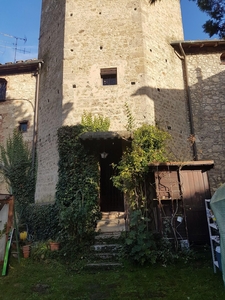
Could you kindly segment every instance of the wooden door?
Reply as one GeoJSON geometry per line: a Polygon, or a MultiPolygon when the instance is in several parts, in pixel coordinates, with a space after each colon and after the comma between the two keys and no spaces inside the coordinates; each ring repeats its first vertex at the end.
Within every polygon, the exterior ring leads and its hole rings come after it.
{"type": "Polygon", "coordinates": [[[196,244],[204,244],[209,242],[209,238],[206,215],[205,208],[205,199],[209,199],[211,197],[209,188],[208,177],[207,172],[203,172],[200,170],[182,170],[180,173],[180,177],[183,196],[184,206],[186,216],[189,242],[196,244]]]}

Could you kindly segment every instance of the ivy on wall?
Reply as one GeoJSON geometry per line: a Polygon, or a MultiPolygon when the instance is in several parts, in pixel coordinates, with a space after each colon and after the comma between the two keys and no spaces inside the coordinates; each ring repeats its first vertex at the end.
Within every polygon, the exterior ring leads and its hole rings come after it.
{"type": "Polygon", "coordinates": [[[58,207],[55,202],[54,204],[47,204],[43,205],[37,204],[31,204],[26,207],[24,212],[25,216],[25,223],[27,224],[28,232],[29,235],[32,235],[32,239],[37,240],[43,240],[54,239],[57,237],[60,230],[59,223],[59,214],[58,207]]]}
{"type": "Polygon", "coordinates": [[[100,175],[98,153],[98,144],[92,144],[92,147],[88,147],[83,144],[79,138],[82,133],[89,131],[106,131],[109,127],[109,120],[100,116],[92,117],[92,113],[83,113],[81,125],[61,127],[58,131],[59,168],[58,173],[59,177],[56,194],[56,200],[59,210],[60,238],[65,241],[81,245],[91,239],[94,235],[95,227],[101,216],[99,204],[99,189],[100,175]]]}
{"type": "Polygon", "coordinates": [[[88,238],[89,235],[93,234],[96,222],[100,217],[98,204],[99,192],[99,175],[98,160],[96,155],[82,144],[78,136],[83,132],[83,128],[80,124],[76,126],[67,126],[63,127],[58,130],[59,171],[59,178],[57,186],[56,198],[56,202],[59,207],[59,219],[61,230],[61,238],[67,241],[81,243],[88,238]]]}

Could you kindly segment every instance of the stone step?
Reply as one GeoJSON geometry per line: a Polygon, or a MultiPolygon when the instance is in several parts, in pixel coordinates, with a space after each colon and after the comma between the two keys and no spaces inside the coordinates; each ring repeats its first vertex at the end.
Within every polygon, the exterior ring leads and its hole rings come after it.
{"type": "Polygon", "coordinates": [[[121,245],[117,244],[96,244],[91,246],[91,250],[97,252],[118,252],[118,251],[121,247],[121,245]]]}
{"type": "Polygon", "coordinates": [[[110,220],[117,219],[121,220],[125,218],[125,214],[124,212],[116,211],[110,211],[108,212],[102,212],[102,219],[106,219],[110,220]]]}
{"type": "Polygon", "coordinates": [[[122,231],[125,231],[125,225],[124,212],[108,212],[102,214],[102,220],[99,221],[96,230],[98,233],[95,238],[95,244],[91,246],[92,256],[92,262],[86,265],[87,268],[98,269],[109,269],[116,268],[122,266],[122,264],[118,262],[119,258],[119,251],[122,246],[118,242],[122,231]]]}
{"type": "Polygon", "coordinates": [[[100,259],[106,260],[111,259],[112,261],[112,259],[114,260],[118,258],[118,253],[114,252],[105,252],[107,253],[103,252],[98,252],[100,253],[95,253],[95,258],[100,259]]]}
{"type": "Polygon", "coordinates": [[[96,235],[95,239],[96,241],[103,240],[101,241],[108,240],[118,240],[121,236],[121,231],[111,232],[110,230],[109,232],[105,232],[99,233],[100,234],[96,235]]]}
{"type": "Polygon", "coordinates": [[[125,231],[126,226],[125,217],[125,213],[123,212],[118,212],[120,211],[114,212],[114,211],[112,212],[102,212],[102,219],[97,222],[96,231],[97,232],[116,232],[125,231]]]}
{"type": "Polygon", "coordinates": [[[107,270],[110,269],[121,267],[122,265],[121,263],[109,262],[105,263],[101,262],[103,263],[98,262],[100,263],[90,263],[86,265],[86,268],[103,269],[107,270]]]}

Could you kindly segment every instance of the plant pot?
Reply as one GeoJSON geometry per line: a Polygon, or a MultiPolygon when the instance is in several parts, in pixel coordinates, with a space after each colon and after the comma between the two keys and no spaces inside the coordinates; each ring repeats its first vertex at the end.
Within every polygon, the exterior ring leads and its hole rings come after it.
{"type": "Polygon", "coordinates": [[[59,249],[59,242],[50,242],[50,250],[53,251],[58,251],[59,249]]]}
{"type": "Polygon", "coordinates": [[[23,255],[24,258],[28,258],[30,255],[30,245],[26,245],[22,247],[23,255]]]}

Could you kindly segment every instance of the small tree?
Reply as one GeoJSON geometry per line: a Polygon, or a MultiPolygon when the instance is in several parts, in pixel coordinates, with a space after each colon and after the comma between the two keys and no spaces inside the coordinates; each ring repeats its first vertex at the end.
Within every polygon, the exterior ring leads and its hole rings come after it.
{"type": "Polygon", "coordinates": [[[22,219],[23,212],[25,207],[30,203],[34,202],[35,177],[35,173],[32,167],[32,158],[31,151],[27,142],[23,141],[23,137],[21,132],[15,129],[12,136],[9,136],[6,142],[6,145],[0,145],[0,171],[4,176],[5,180],[9,187],[9,192],[15,196],[15,200],[16,211],[22,219]]]}
{"type": "Polygon", "coordinates": [[[142,264],[143,264],[147,261],[155,262],[158,255],[156,251],[157,245],[152,232],[153,228],[149,228],[149,223],[153,209],[153,204],[147,196],[147,187],[149,168],[149,164],[153,162],[162,162],[167,160],[165,149],[165,142],[170,137],[169,134],[152,125],[144,124],[133,132],[133,139],[131,147],[125,151],[120,162],[113,166],[118,170],[118,175],[112,176],[113,184],[126,195],[129,209],[129,218],[130,230],[127,234],[124,244],[125,251],[131,259],[142,264]]]}
{"type": "Polygon", "coordinates": [[[118,169],[118,174],[112,178],[115,186],[122,191],[127,195],[128,195],[130,207],[136,210],[143,207],[143,202],[145,198],[143,187],[145,184],[145,178],[149,171],[149,164],[153,162],[162,162],[167,160],[165,149],[165,142],[170,136],[169,134],[161,130],[154,126],[145,124],[133,132],[133,136],[134,136],[131,147],[125,151],[119,164],[113,166],[118,169]]]}

